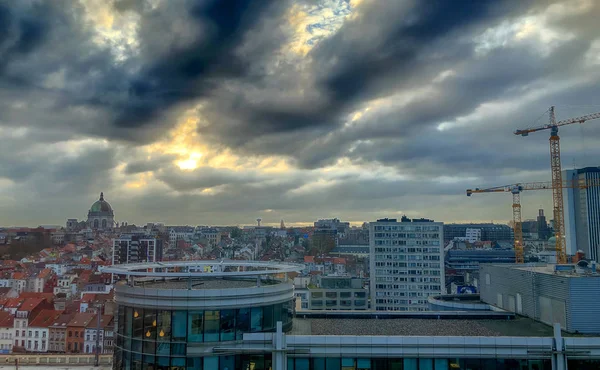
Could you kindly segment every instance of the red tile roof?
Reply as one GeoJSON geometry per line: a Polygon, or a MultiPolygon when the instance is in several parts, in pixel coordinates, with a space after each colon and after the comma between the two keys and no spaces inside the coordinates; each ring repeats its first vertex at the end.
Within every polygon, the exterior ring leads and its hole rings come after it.
{"type": "Polygon", "coordinates": [[[25,273],[21,272],[14,272],[12,278],[12,279],[17,280],[23,280],[27,279],[27,275],[25,273]]]}
{"type": "Polygon", "coordinates": [[[50,326],[50,327],[61,328],[66,328],[66,327],[70,321],[74,318],[75,314],[76,313],[64,313],[57,317],[54,321],[50,326]]]}
{"type": "Polygon", "coordinates": [[[28,299],[32,298],[35,299],[45,299],[49,302],[53,302],[54,300],[54,294],[52,293],[48,293],[28,292],[22,292],[19,296],[19,298],[28,299]]]}
{"type": "Polygon", "coordinates": [[[6,308],[19,308],[22,304],[24,301],[24,299],[20,298],[10,298],[6,303],[4,306],[6,308]]]}
{"type": "Polygon", "coordinates": [[[314,257],[315,256],[304,256],[304,262],[307,263],[313,263],[315,262],[314,257]]]}
{"type": "MultiPolygon", "coordinates": [[[[113,320],[113,315],[102,315],[100,320],[100,327],[103,328],[108,327],[112,324],[113,320]]],[[[97,317],[95,314],[92,320],[86,325],[86,328],[93,328],[91,329],[97,328],[97,317]]]]}
{"type": "Polygon", "coordinates": [[[45,298],[27,298],[23,303],[18,309],[18,311],[31,311],[34,309],[43,302],[45,301],[45,298]]]}
{"type": "Polygon", "coordinates": [[[46,268],[45,268],[38,274],[38,278],[40,278],[44,279],[48,277],[52,274],[52,269],[46,268]]]}
{"type": "Polygon", "coordinates": [[[76,313],[69,323],[66,325],[69,327],[86,327],[89,323],[96,315],[93,313],[76,313]]]}
{"type": "Polygon", "coordinates": [[[4,328],[8,327],[12,328],[14,324],[14,316],[9,313],[11,312],[4,311],[0,311],[0,327],[4,328]]]}
{"type": "Polygon", "coordinates": [[[42,310],[28,326],[31,327],[47,328],[52,325],[55,320],[61,315],[62,311],[52,310],[42,310]]]}

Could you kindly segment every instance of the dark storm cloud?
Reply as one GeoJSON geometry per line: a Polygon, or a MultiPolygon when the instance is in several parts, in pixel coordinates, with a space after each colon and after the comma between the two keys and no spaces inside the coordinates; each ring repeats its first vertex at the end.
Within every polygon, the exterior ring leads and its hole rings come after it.
{"type": "Polygon", "coordinates": [[[125,174],[132,175],[157,170],[167,166],[174,161],[176,157],[172,155],[163,155],[158,158],[147,159],[139,160],[133,160],[128,162],[125,168],[125,174]]]}
{"type": "Polygon", "coordinates": [[[156,178],[165,183],[174,190],[181,191],[199,190],[217,187],[222,185],[241,184],[253,184],[261,181],[262,177],[251,171],[235,171],[227,169],[221,169],[209,167],[200,167],[190,171],[184,171],[174,166],[170,166],[160,170],[156,174],[156,178]]]}

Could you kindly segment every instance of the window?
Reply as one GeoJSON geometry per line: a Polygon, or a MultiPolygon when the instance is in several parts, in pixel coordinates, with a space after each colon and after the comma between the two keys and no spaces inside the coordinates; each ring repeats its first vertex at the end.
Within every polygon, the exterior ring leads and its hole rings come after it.
{"type": "Polygon", "coordinates": [[[18,337],[19,337],[19,333],[18,329],[15,333],[15,336],[18,337]]]}
{"type": "Polygon", "coordinates": [[[205,341],[219,341],[219,329],[220,311],[205,311],[205,323],[204,321],[205,329],[205,341]]]}
{"type": "Polygon", "coordinates": [[[188,341],[193,342],[203,342],[203,331],[204,311],[190,311],[188,315],[188,341]]]}
{"type": "Polygon", "coordinates": [[[46,346],[46,341],[42,340],[41,343],[41,349],[44,350],[45,350],[46,346]]]}
{"type": "Polygon", "coordinates": [[[252,308],[251,309],[251,332],[258,332],[262,330],[262,316],[263,312],[262,311],[262,307],[254,307],[252,308]]]}
{"type": "Polygon", "coordinates": [[[235,340],[235,310],[222,310],[220,319],[221,319],[220,323],[221,341],[235,340]]]}
{"type": "Polygon", "coordinates": [[[43,331],[42,334],[42,338],[46,338],[46,331],[43,331]]]}
{"type": "Polygon", "coordinates": [[[28,336],[31,337],[32,336],[32,332],[30,329],[28,332],[28,336]]]}
{"type": "Polygon", "coordinates": [[[243,333],[247,333],[250,332],[250,308],[241,308],[237,310],[236,321],[236,339],[240,340],[243,336],[243,333]]]}
{"type": "Polygon", "coordinates": [[[77,330],[75,333],[75,337],[78,338],[79,337],[79,333],[77,330]]]}

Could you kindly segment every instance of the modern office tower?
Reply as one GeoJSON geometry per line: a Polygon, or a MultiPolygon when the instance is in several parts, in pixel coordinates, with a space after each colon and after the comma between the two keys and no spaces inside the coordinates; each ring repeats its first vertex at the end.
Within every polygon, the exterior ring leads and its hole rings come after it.
{"type": "Polygon", "coordinates": [[[442,294],[445,285],[443,255],[443,223],[426,220],[411,221],[405,218],[400,223],[395,219],[385,218],[370,223],[370,258],[371,308],[380,311],[427,311],[427,296],[442,294]]]}
{"type": "MultiPolygon", "coordinates": [[[[583,189],[571,188],[564,189],[565,231],[567,254],[573,255],[579,250],[583,251],[586,257],[600,263],[600,187],[596,186],[591,186],[583,189]]],[[[582,169],[568,170],[563,171],[563,179],[570,181],[600,182],[600,167],[587,167],[582,169]]]]}

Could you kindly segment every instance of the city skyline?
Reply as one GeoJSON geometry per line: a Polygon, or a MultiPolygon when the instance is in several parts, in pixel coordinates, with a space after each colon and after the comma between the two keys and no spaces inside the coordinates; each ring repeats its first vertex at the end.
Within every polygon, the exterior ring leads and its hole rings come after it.
{"type": "MultiPolygon", "coordinates": [[[[591,0],[438,2],[429,3],[363,0],[194,1],[180,2],[132,0],[110,1],[62,0],[0,3],[0,103],[0,209],[0,226],[63,225],[66,218],[82,218],[102,190],[114,209],[116,221],[140,224],[157,220],[170,224],[251,225],[257,217],[277,226],[282,218],[287,225],[311,224],[315,219],[337,217],[354,224],[386,217],[431,218],[445,223],[471,221],[507,223],[511,218],[510,194],[465,197],[465,189],[550,179],[548,138],[544,133],[526,138],[514,136],[513,130],[547,122],[543,112],[555,104],[558,119],[600,111],[600,46],[596,22],[600,14],[600,3],[591,0]]],[[[563,169],[600,166],[600,123],[594,122],[560,130],[563,169]]],[[[541,207],[551,219],[551,191],[523,195],[523,219],[534,218],[541,207]]]]}

